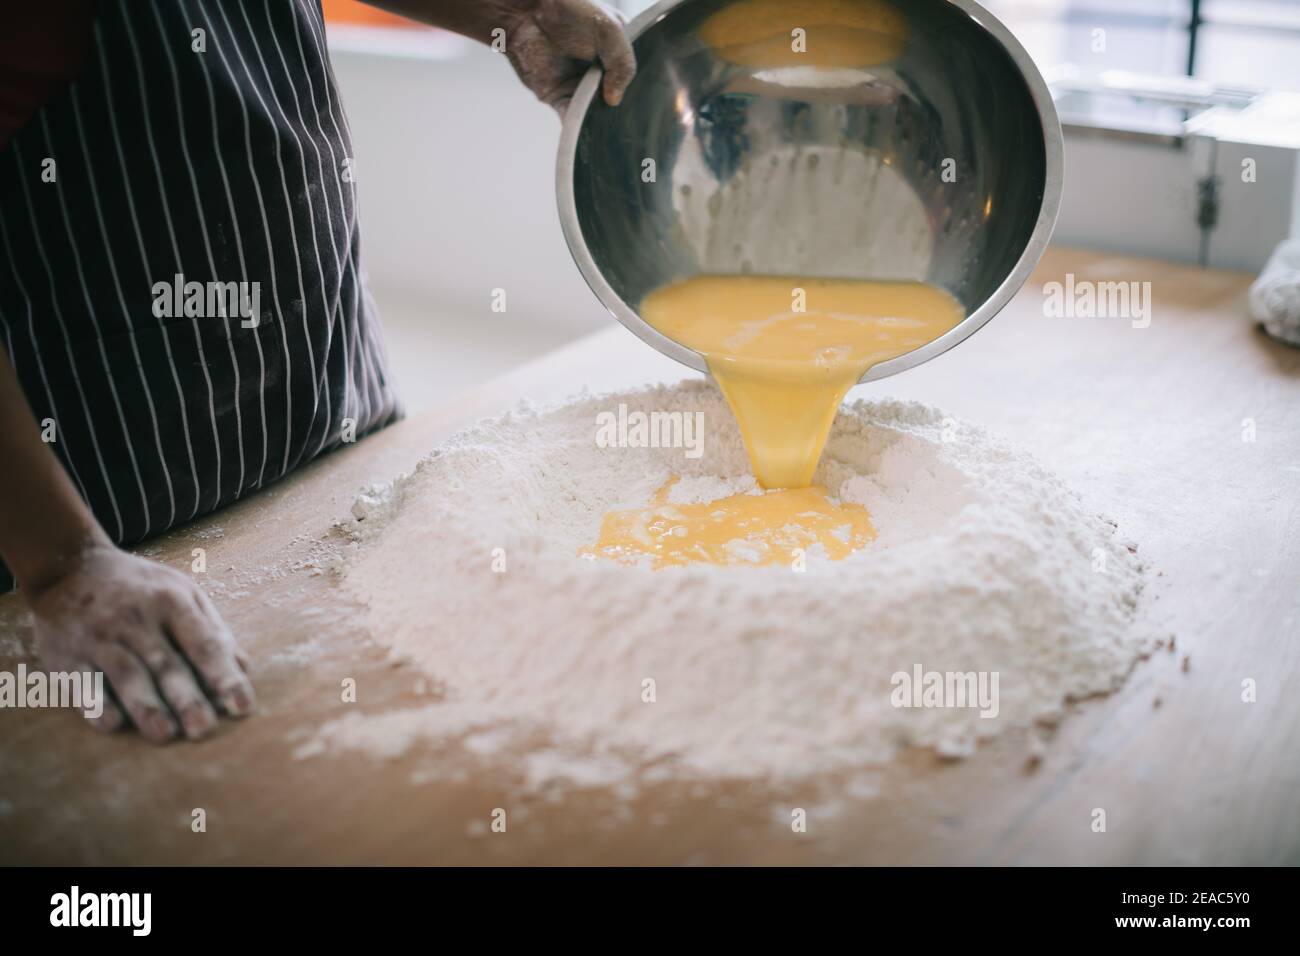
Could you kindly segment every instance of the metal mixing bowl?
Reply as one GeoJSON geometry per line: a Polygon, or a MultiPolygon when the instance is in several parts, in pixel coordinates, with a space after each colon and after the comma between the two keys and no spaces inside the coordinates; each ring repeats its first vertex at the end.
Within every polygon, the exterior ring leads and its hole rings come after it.
{"type": "Polygon", "coordinates": [[[637,17],[628,27],[640,68],[621,105],[611,109],[600,98],[597,67],[582,80],[564,120],[557,169],[559,212],[567,243],[589,286],[617,319],[654,348],[697,370],[707,371],[702,355],[659,334],[636,311],[646,294],[667,283],[702,273],[921,280],[946,288],[964,305],[968,317],[939,340],[869,369],[861,381],[877,380],[929,360],[976,332],[1008,302],[1040,259],[1055,223],[1062,185],[1062,136],[1050,93],[1027,53],[1003,25],[972,0],[778,0],[664,0],[637,17]],[[790,51],[794,28],[804,30],[805,55],[790,51]],[[865,18],[884,32],[861,28],[865,18]]]}

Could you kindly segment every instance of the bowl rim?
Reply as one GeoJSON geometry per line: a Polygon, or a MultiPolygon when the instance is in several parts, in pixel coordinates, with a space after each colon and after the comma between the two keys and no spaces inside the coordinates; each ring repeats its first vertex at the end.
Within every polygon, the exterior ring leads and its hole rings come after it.
{"type": "MultiPolygon", "coordinates": [[[[1035,226],[1016,264],[992,294],[959,324],[930,343],[868,369],[856,384],[879,380],[914,367],[948,351],[982,328],[1009,303],[1033,272],[1046,249],[1058,218],[1062,195],[1064,170],[1063,136],[1054,101],[1045,80],[1024,47],[998,18],[974,0],[941,0],[964,13],[1002,45],[1024,77],[1040,119],[1043,136],[1045,167],[1043,194],[1035,226]]],[[[594,64],[578,85],[563,119],[556,166],[556,191],[559,216],[565,241],[585,280],[603,306],[626,328],[656,350],[695,370],[710,374],[704,355],[665,336],[647,323],[609,284],[595,262],[578,221],[573,179],[579,136],[591,104],[598,92],[602,69],[594,64]]],[[[638,14],[625,28],[630,43],[674,9],[693,0],[662,0],[638,14]]]]}

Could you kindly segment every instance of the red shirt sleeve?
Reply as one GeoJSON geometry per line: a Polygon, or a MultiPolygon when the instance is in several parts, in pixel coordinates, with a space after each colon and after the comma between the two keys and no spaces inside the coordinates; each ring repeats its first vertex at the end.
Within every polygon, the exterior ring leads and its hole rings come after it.
{"type": "Polygon", "coordinates": [[[94,18],[94,0],[9,0],[0,7],[0,148],[4,147],[38,110],[76,79],[84,65],[89,52],[94,18]]]}

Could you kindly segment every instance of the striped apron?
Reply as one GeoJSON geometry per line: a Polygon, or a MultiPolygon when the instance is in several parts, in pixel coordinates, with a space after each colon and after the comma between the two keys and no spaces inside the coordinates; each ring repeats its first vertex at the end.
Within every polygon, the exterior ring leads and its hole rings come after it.
{"type": "MultiPolygon", "coordinates": [[[[231,503],[317,456],[400,417],[377,317],[361,266],[351,139],[329,63],[319,0],[156,0],[104,0],[98,4],[91,49],[79,79],[35,115],[0,153],[0,335],[43,433],[109,536],[128,545],[231,503]]],[[[0,590],[12,583],[0,565],[0,590]]]]}

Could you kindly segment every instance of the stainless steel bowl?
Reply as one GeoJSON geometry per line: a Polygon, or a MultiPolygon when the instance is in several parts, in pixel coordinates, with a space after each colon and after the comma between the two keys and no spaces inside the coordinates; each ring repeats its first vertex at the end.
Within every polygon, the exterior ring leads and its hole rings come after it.
{"type": "Polygon", "coordinates": [[[620,107],[608,108],[598,94],[599,70],[595,68],[581,82],[564,121],[557,167],[559,213],[567,243],[587,283],[615,317],[648,344],[692,368],[708,371],[702,356],[653,330],[636,312],[645,295],[666,283],[702,273],[922,280],[946,288],[966,307],[967,319],[931,344],[871,368],[861,381],[879,379],[922,363],[969,337],[1004,306],[1028,277],[1049,240],[1061,199],[1062,134],[1049,91],[1026,52],[1002,24],[972,0],[779,0],[664,0],[637,17],[628,27],[640,68],[620,107]],[[864,16],[885,24],[886,35],[844,33],[864,16]],[[806,56],[791,56],[793,29],[805,30],[806,56]],[[874,42],[886,51],[887,63],[853,52],[874,42]],[[720,32],[720,12],[745,29],[720,32]],[[822,52],[833,46],[848,47],[831,56],[822,52]]]}

